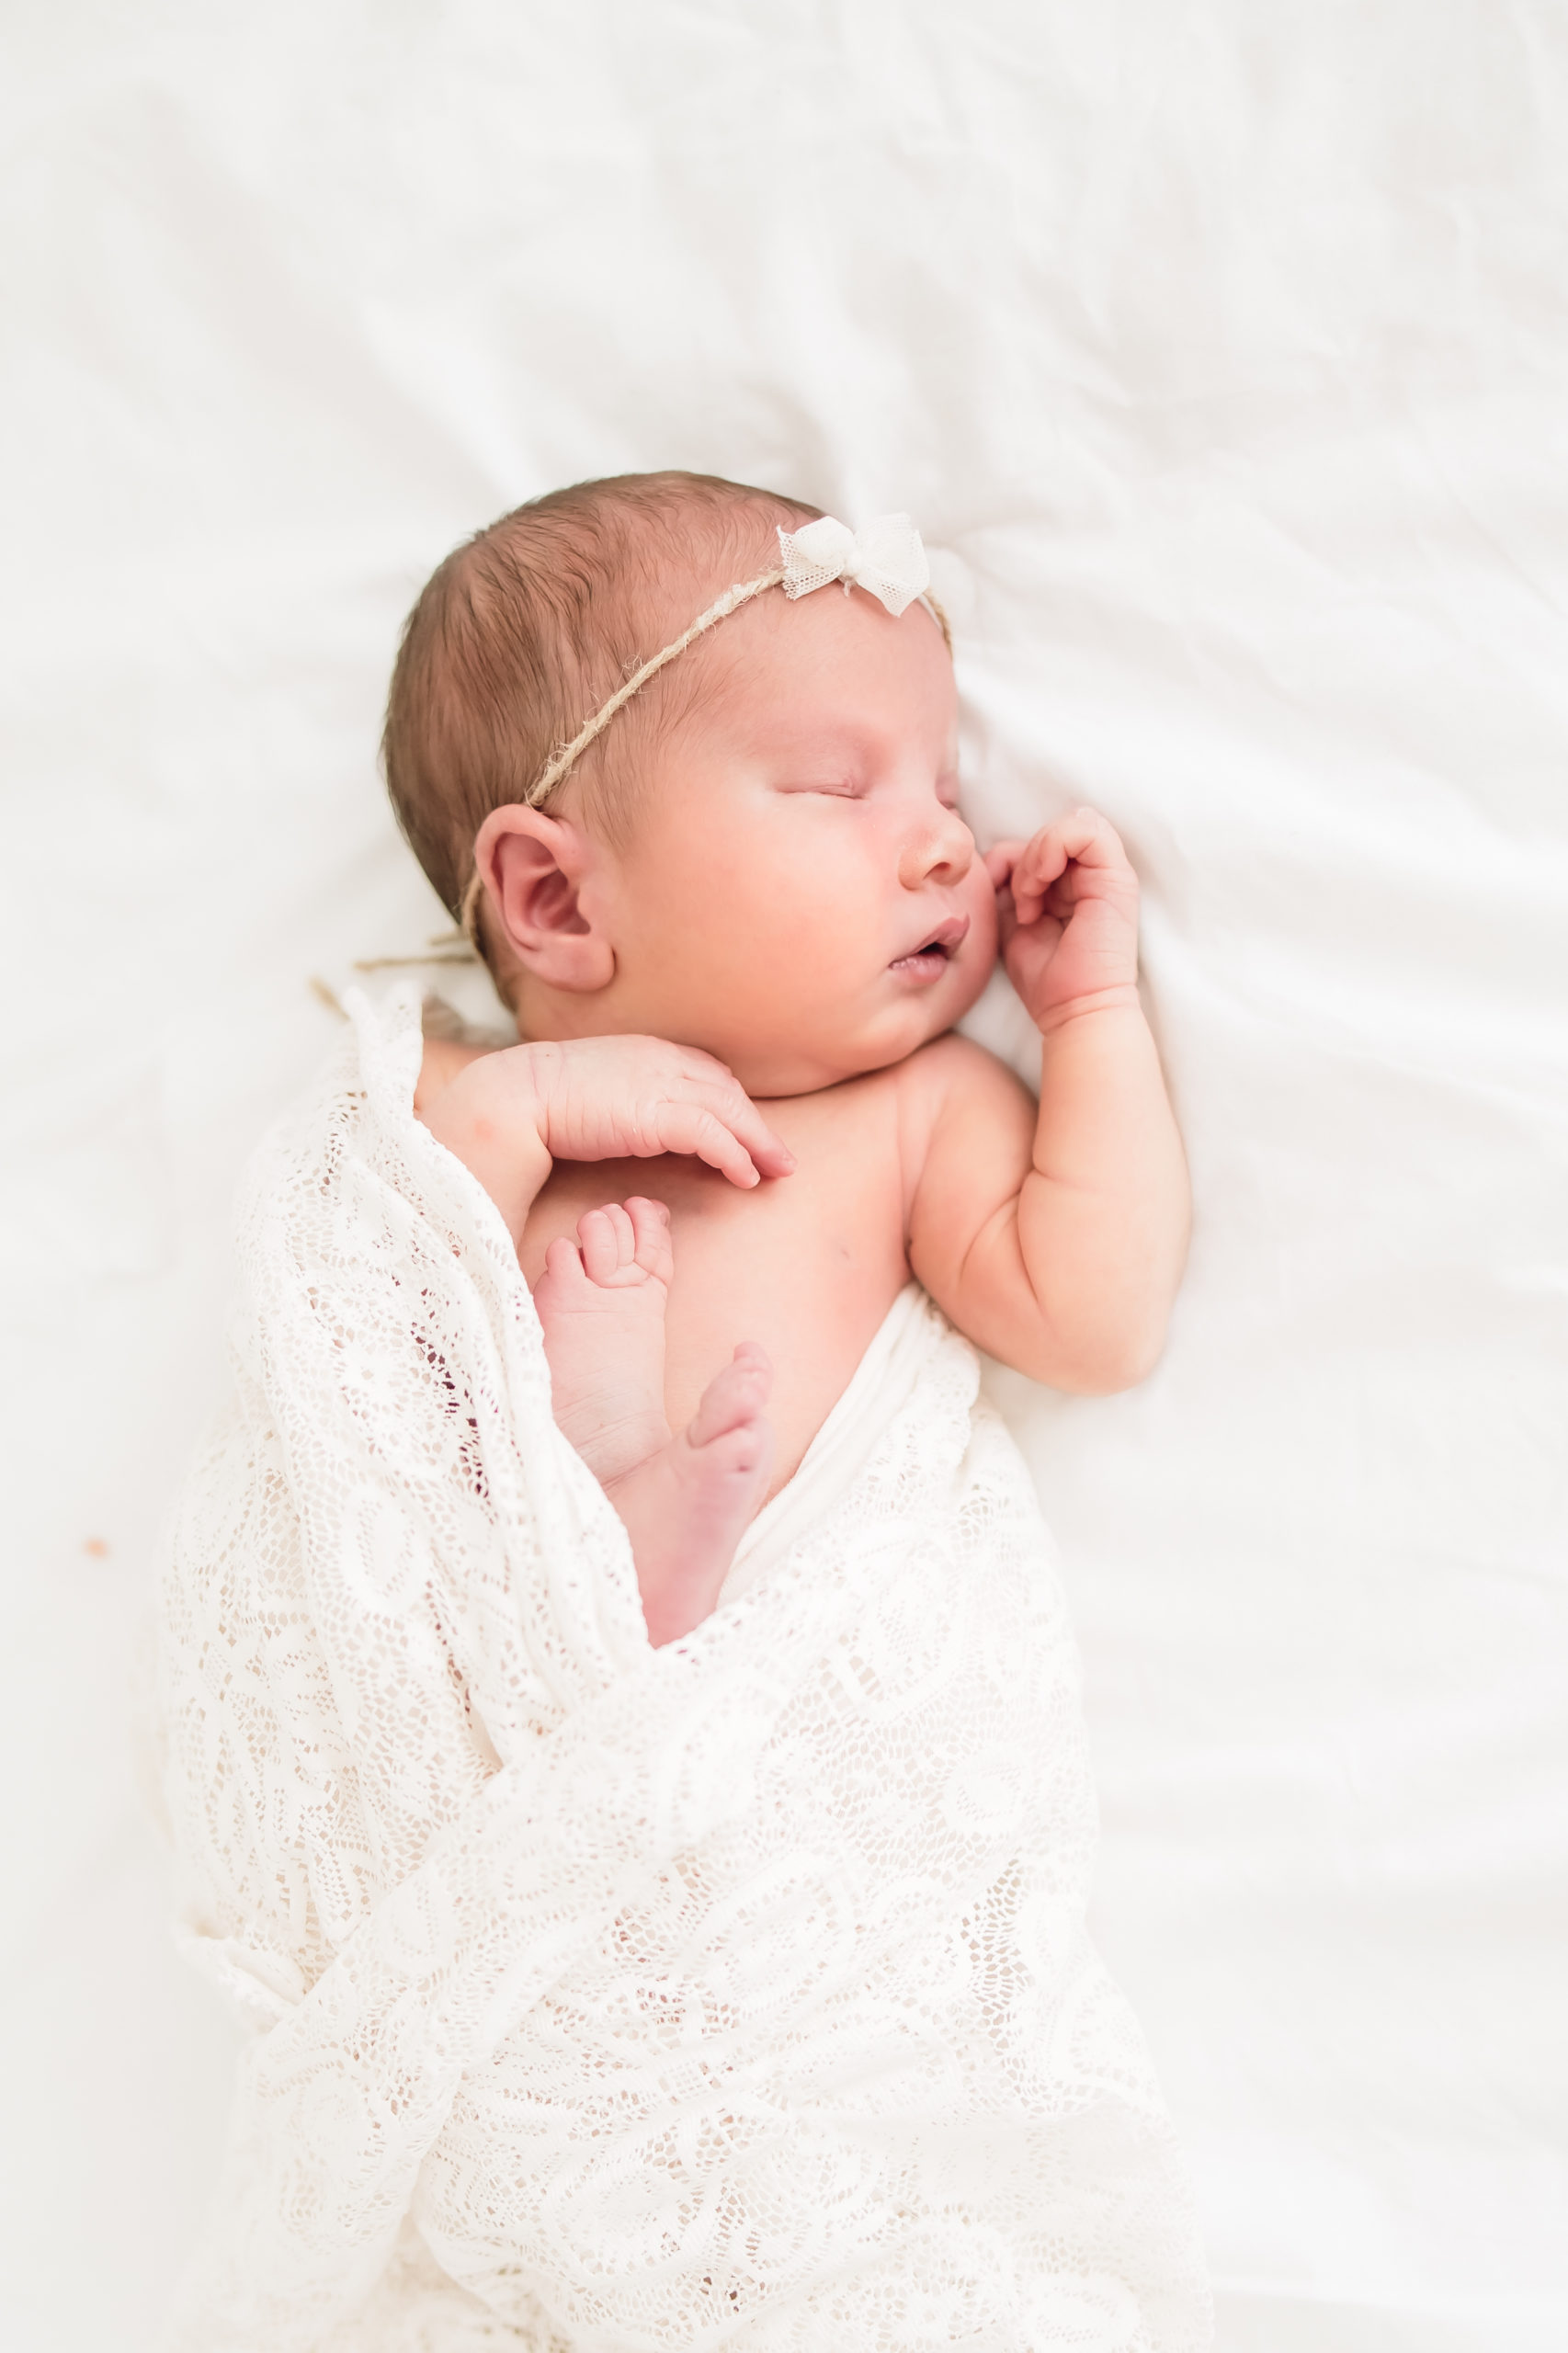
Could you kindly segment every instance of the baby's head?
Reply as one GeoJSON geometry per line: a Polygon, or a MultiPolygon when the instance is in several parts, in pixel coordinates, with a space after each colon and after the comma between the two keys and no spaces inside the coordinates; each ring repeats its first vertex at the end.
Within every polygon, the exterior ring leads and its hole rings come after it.
{"type": "Polygon", "coordinates": [[[819,513],[802,503],[708,477],[666,472],[581,484],[520,507],[446,559],[410,615],[392,682],[384,742],[389,786],[400,823],[433,884],[454,915],[468,904],[477,941],[526,1037],[651,1033],[714,1052],[758,1096],[801,1093],[896,1061],[950,1026],[980,993],[995,957],[994,894],[956,805],[955,696],[943,631],[924,602],[895,617],[866,589],[828,586],[794,599],[766,586],[697,636],[624,702],[540,799],[538,782],[637,668],[684,635],[731,587],[779,571],[778,531],[795,532],[819,513]]]}

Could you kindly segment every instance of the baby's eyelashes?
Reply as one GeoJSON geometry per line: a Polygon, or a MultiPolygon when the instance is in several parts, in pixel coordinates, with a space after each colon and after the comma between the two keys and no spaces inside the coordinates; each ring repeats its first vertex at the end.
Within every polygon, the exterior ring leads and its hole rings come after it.
{"type": "Polygon", "coordinates": [[[864,779],[850,777],[792,779],[778,788],[790,794],[824,794],[835,798],[856,799],[863,797],[866,790],[864,779]]]}
{"type": "MultiPolygon", "coordinates": [[[[779,786],[779,790],[789,794],[809,794],[851,800],[863,800],[869,797],[872,790],[871,781],[863,777],[846,776],[790,780],[779,786]]],[[[959,787],[955,781],[937,786],[934,796],[940,807],[949,814],[961,816],[959,787]]]]}

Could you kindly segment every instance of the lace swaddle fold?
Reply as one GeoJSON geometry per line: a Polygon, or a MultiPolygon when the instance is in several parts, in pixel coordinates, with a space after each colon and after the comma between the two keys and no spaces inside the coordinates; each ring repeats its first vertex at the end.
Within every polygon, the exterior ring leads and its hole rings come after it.
{"type": "Polygon", "coordinates": [[[372,2295],[379,2346],[411,2215],[463,2302],[522,2347],[946,2343],[966,2312],[1001,2346],[1042,2343],[1051,2310],[1089,2313],[1083,2345],[1180,2347],[1204,2341],[1187,2211],[1137,2036],[1082,1937],[1093,1823],[1070,1643],[1017,1452],[974,1404],[974,1358],[924,1301],[903,1302],[902,1389],[845,1470],[694,1634],[656,1653],[647,1643],[625,1531],[552,1423],[540,1330],[510,1244],[487,1198],[411,1117],[418,1011],[411,995],[355,1010],[355,1033],[312,1105],[262,1155],[242,1215],[239,1399],[190,1484],[166,1579],[165,1710],[191,1936],[268,2021],[243,2060],[228,2172],[177,2340],[194,2348],[347,2347],[372,2295]]]}

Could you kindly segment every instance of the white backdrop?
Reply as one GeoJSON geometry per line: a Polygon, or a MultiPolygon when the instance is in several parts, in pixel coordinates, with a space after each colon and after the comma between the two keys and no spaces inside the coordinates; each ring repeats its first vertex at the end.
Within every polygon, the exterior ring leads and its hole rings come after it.
{"type": "Polygon", "coordinates": [[[0,1684],[6,1823],[0,2336],[10,2353],[139,2353],[195,2227],[223,2110],[228,2029],[167,1949],[161,1859],[137,1780],[133,1670],[158,1520],[221,1375],[226,1203],[242,1155],[330,1040],[307,978],[420,944],[437,915],[381,805],[374,743],[397,623],[452,540],[526,495],[585,473],[683,464],[790,487],[850,518],[904,506],[947,556],[977,816],[991,833],[1091,798],[1123,829],[1147,883],[1146,965],[1196,1175],[1198,1237],[1167,1360],[1138,1393],[1071,1404],[1003,1385],[1066,1551],[1107,1824],[1096,1929],[1142,2011],[1198,2170],[1228,2353],[1559,2353],[1568,2339],[1568,2036],[1562,2026],[1568,1767],[1563,1188],[1568,1149],[1568,12],[1562,0],[1131,0],[1114,9],[1074,0],[12,0],[2,111],[7,944],[7,1578],[0,1684]]]}

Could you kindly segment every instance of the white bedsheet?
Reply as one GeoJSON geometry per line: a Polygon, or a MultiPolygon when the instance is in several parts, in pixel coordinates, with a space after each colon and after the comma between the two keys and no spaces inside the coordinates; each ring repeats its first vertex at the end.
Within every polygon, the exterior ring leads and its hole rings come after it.
{"type": "Polygon", "coordinates": [[[1568,1847],[1568,16],[1550,0],[1208,0],[1099,9],[1077,0],[527,0],[55,6],[10,12],[4,124],[7,924],[7,1594],[0,2336],[10,2353],[139,2353],[193,2231],[224,2104],[227,2028],[168,1950],[160,1859],[136,1780],[132,1670],[153,1532],[220,1372],[227,1196],[244,1150],[329,1042],[308,978],[417,945],[440,921],[381,802],[373,750],[395,629],[424,574],[455,539],[528,494],[594,472],[682,463],[791,487],[849,518],[906,506],[939,550],[970,722],[971,805],[991,831],[1091,798],[1122,828],[1146,880],[1149,985],[1193,1158],[1199,1231],[1167,1359],[1137,1393],[1069,1404],[999,1381],[1062,1540],[1083,1647],[1107,1831],[1096,1932],[1142,2015],[1198,2168],[1229,2353],[1558,2353],[1568,2338],[1568,2040],[1562,2025],[1568,1847]]]}

